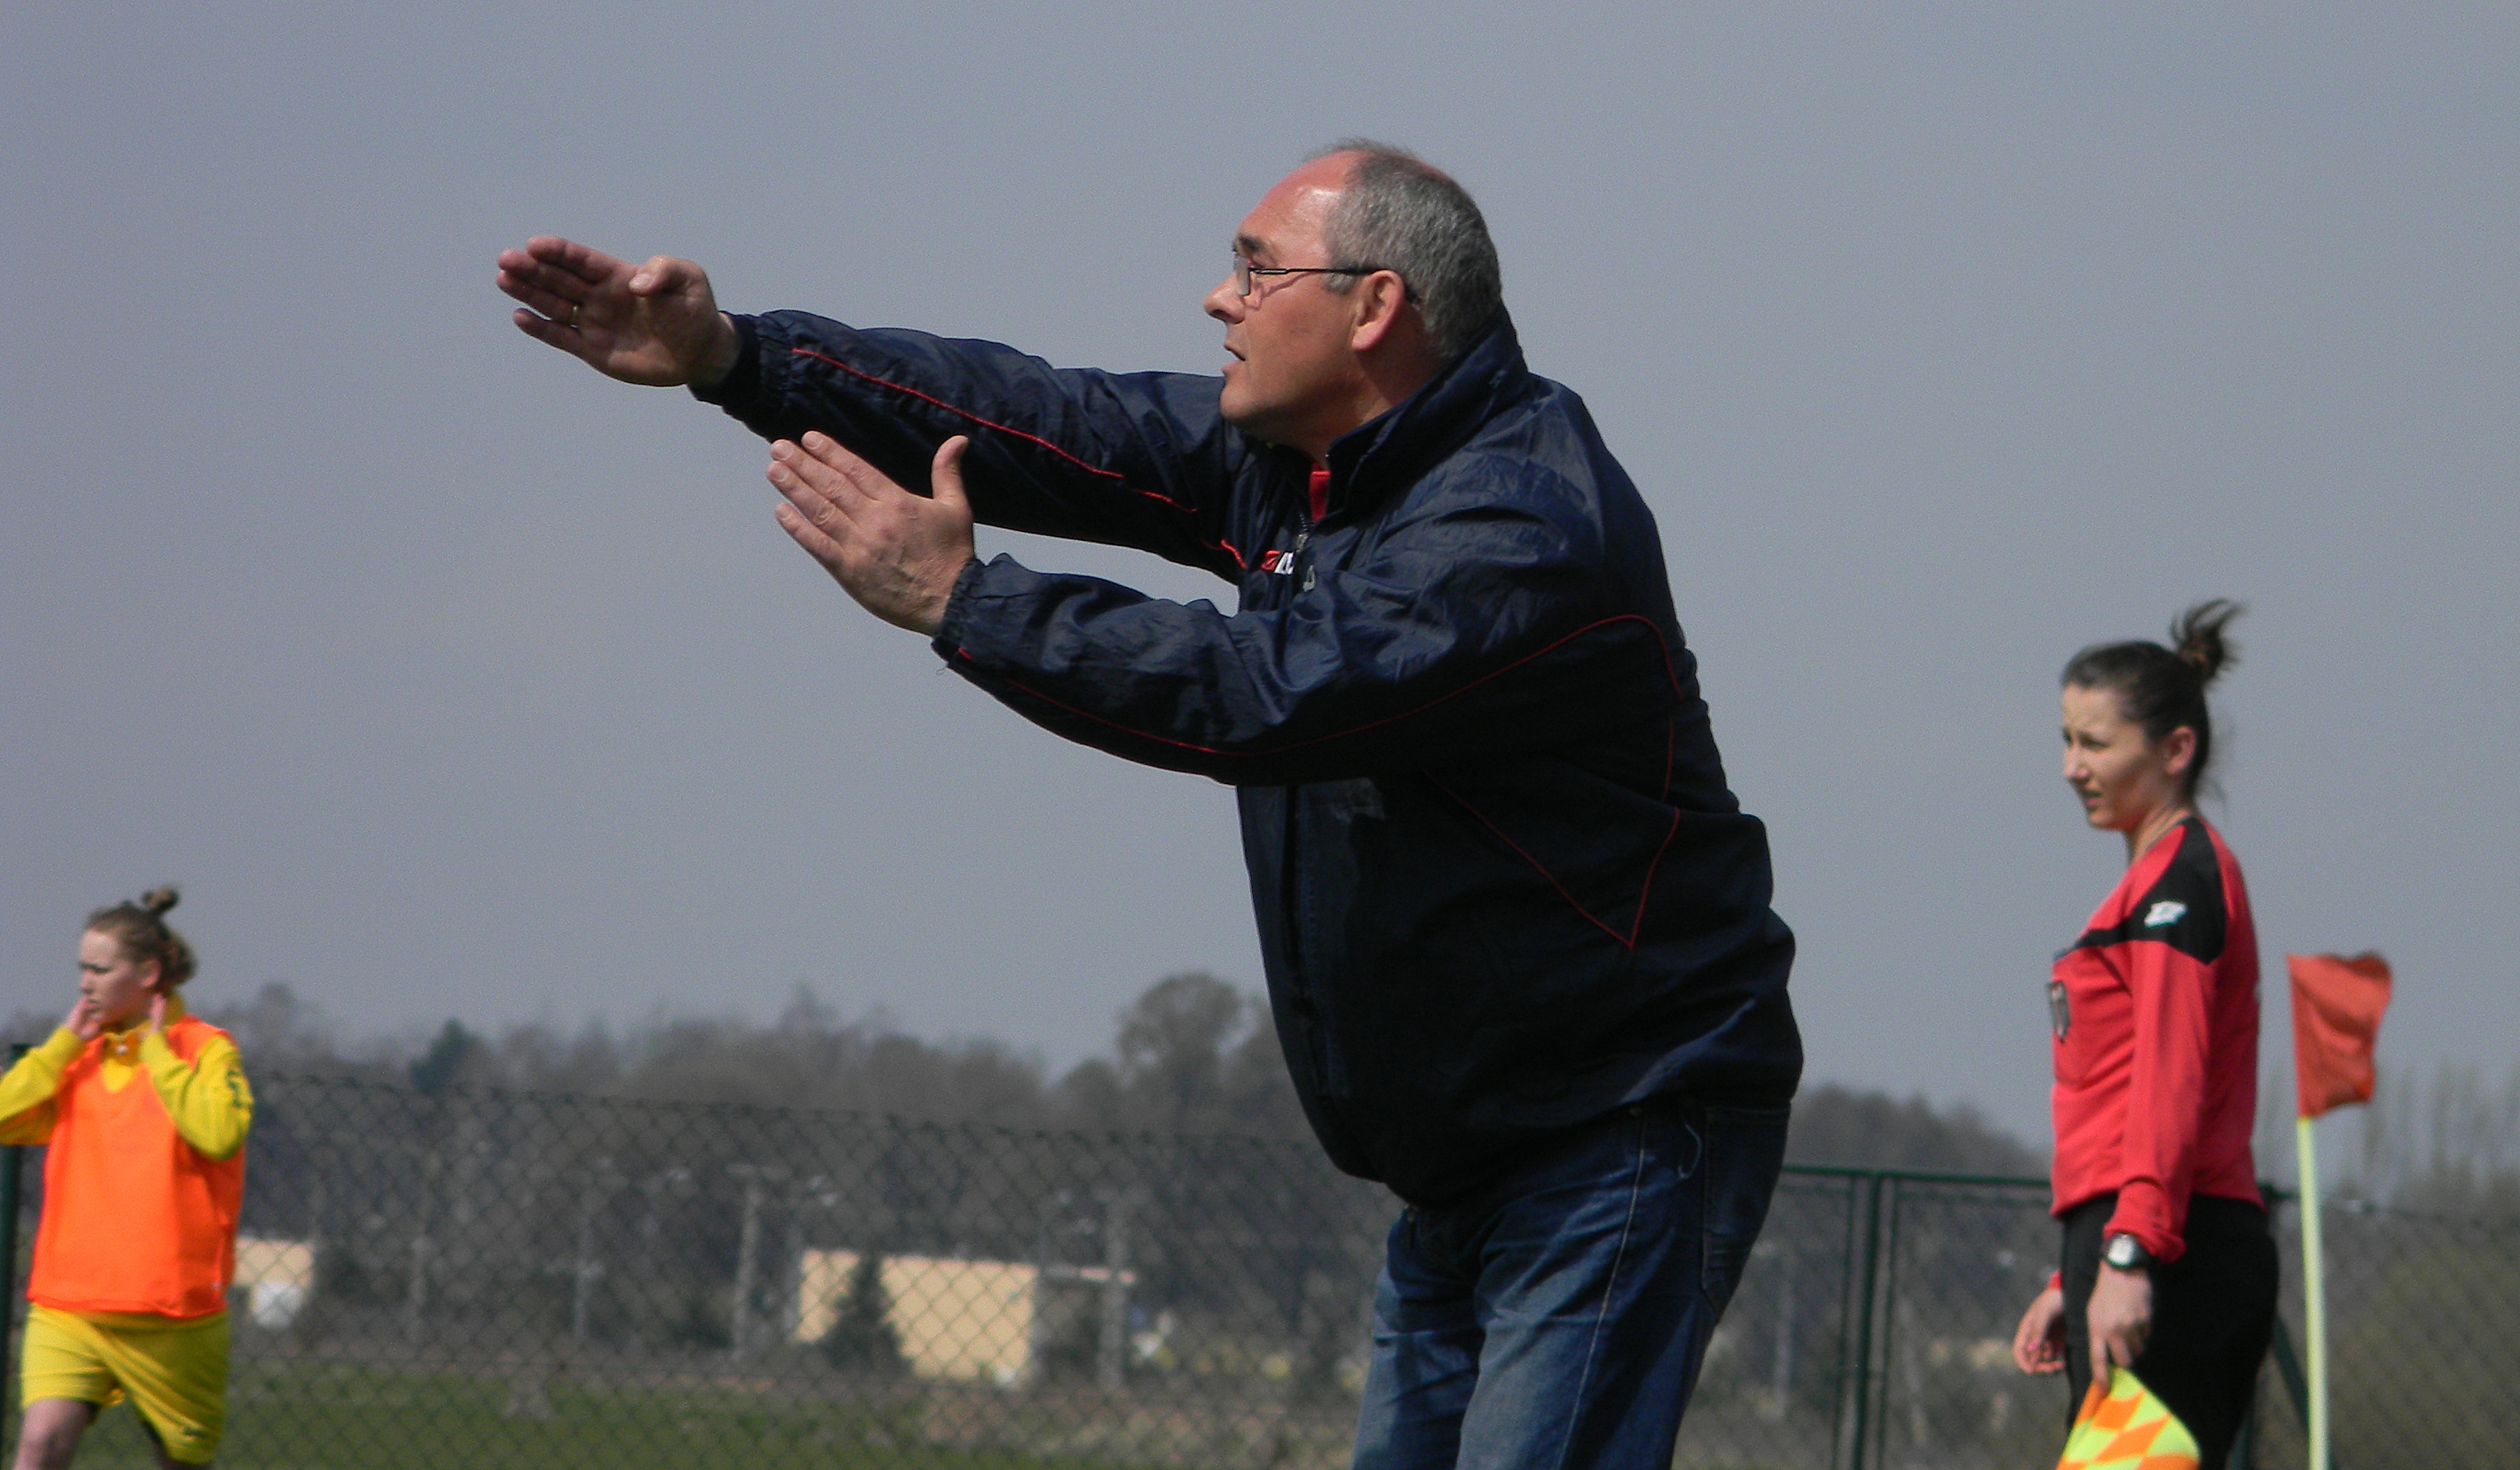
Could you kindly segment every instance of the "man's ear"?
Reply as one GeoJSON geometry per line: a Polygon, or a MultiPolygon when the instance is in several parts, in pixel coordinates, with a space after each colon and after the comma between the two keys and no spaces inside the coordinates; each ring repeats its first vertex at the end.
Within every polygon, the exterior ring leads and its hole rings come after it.
{"type": "Polygon", "coordinates": [[[1406,285],[1396,272],[1385,270],[1367,274],[1347,295],[1352,309],[1351,350],[1363,355],[1387,341],[1404,317],[1414,313],[1415,307],[1408,301],[1406,285]]]}

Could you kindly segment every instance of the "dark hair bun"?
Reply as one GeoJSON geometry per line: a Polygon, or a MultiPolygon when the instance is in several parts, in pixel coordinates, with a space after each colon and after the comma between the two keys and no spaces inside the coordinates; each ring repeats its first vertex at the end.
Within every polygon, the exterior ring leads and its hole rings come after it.
{"type": "Polygon", "coordinates": [[[179,892],[172,884],[154,889],[137,899],[100,909],[89,915],[85,928],[112,936],[125,956],[135,961],[157,961],[161,979],[168,985],[181,985],[197,971],[197,960],[187,941],[163,921],[163,914],[178,905],[179,892]]]}
{"type": "Polygon", "coordinates": [[[2195,670],[2201,685],[2210,685],[2222,670],[2238,662],[2238,649],[2225,637],[2226,626],[2245,610],[2242,604],[2230,600],[2217,598],[2194,604],[2173,621],[2169,631],[2173,650],[2179,659],[2195,670]]]}
{"type": "Polygon", "coordinates": [[[2078,652],[2065,666],[2060,685],[2116,691],[2124,717],[2141,728],[2148,741],[2161,741],[2181,726],[2193,730],[2197,745],[2184,781],[2191,796],[2206,774],[2213,752],[2213,733],[2206,690],[2222,670],[2237,662],[2237,649],[2224,635],[2228,624],[2244,611],[2240,603],[2227,599],[2211,599],[2194,604],[2174,619],[2170,631],[2171,646],[2143,640],[2092,646],[2078,652]]]}

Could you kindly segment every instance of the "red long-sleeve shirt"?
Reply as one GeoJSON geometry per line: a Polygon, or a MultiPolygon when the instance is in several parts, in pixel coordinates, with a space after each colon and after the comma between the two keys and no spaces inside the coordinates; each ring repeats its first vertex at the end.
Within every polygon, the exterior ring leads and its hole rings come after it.
{"type": "Polygon", "coordinates": [[[2241,872],[2220,836],[2203,820],[2190,817],[2140,855],[2092,917],[2085,933],[2056,958],[2048,990],[2055,1068],[2053,1207],[2058,1216],[2100,1194],[2119,1194],[2107,1233],[2131,1232],[2165,1263],[2182,1255],[2188,1199],[2196,1193],[2259,1202],[2252,1152],[2259,1015],[2257,944],[2241,872]]]}

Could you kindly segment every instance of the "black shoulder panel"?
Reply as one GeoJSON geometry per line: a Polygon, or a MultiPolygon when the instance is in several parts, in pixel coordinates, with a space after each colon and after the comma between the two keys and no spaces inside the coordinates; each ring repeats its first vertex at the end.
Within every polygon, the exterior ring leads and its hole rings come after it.
{"type": "Polygon", "coordinates": [[[2102,948],[2137,940],[2157,940],[2201,962],[2210,963],[2219,958],[2225,947],[2228,915],[2219,864],[2211,836],[2201,821],[2192,817],[2182,824],[2179,846],[2168,865],[2119,924],[2086,932],[2072,948],[2102,948]]]}

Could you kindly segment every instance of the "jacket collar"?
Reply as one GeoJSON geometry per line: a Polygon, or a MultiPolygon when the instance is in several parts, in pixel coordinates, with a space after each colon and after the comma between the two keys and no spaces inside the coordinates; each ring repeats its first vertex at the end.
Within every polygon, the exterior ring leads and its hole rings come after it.
{"type": "Polygon", "coordinates": [[[1331,479],[1329,514],[1336,514],[1390,487],[1409,483],[1462,444],[1528,384],[1530,376],[1510,316],[1501,305],[1481,334],[1461,354],[1401,404],[1333,441],[1328,457],[1331,479]]]}

